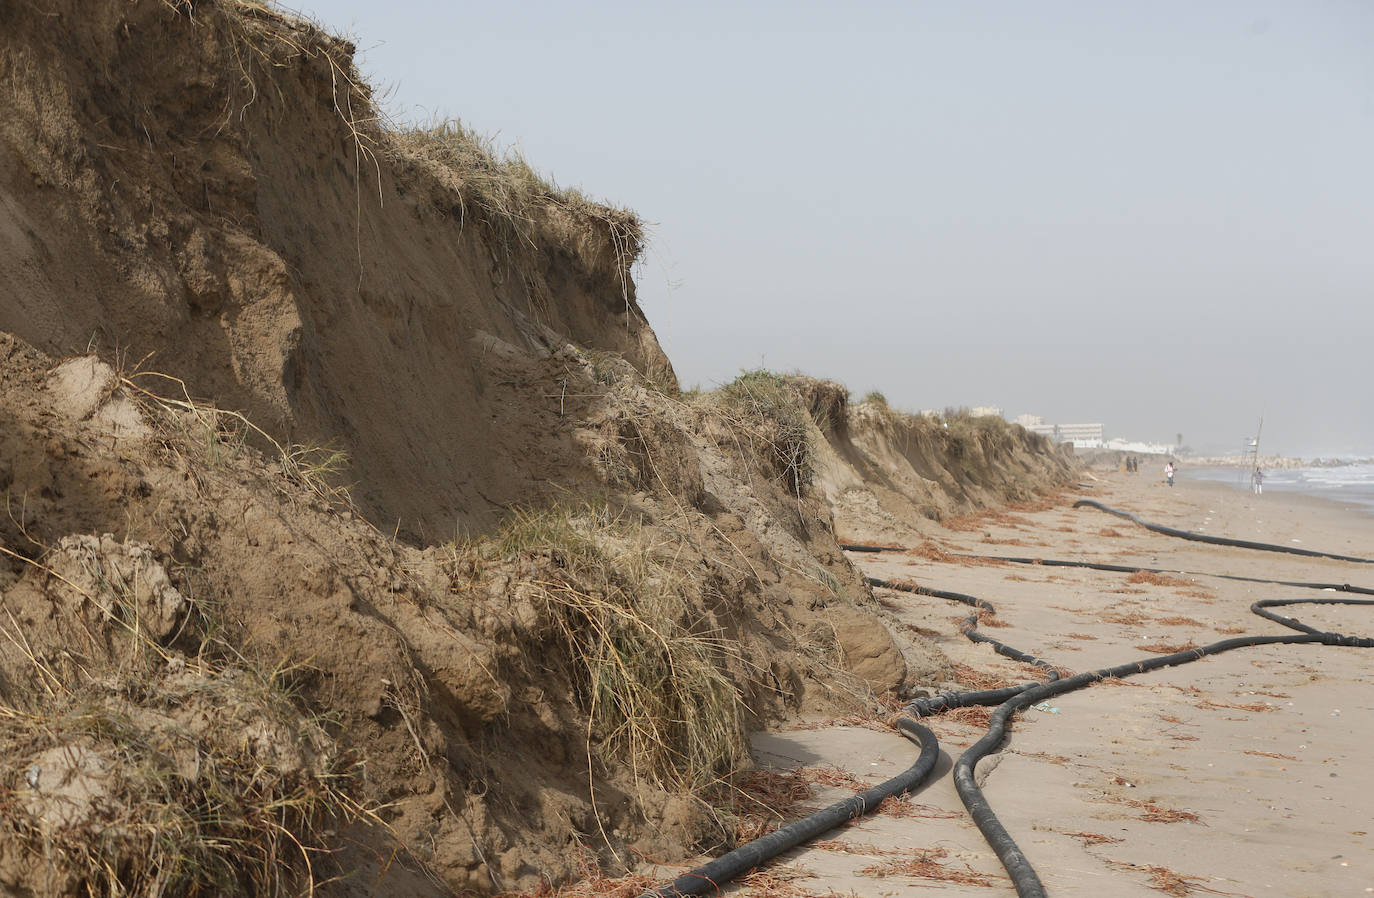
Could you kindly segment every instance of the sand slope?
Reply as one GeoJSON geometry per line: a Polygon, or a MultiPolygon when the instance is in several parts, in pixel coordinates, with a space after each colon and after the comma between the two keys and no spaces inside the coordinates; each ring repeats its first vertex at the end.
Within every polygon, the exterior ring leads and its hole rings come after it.
{"type": "Polygon", "coordinates": [[[295,893],[326,882],[338,894],[424,895],[540,888],[584,872],[724,849],[736,836],[706,787],[741,766],[747,733],[792,717],[868,713],[882,696],[936,685],[952,671],[936,643],[899,645],[837,539],[862,523],[829,488],[878,497],[883,526],[913,527],[1063,483],[1064,461],[1004,424],[867,431],[859,417],[830,415],[845,390],[759,371],[706,396],[681,394],[627,277],[641,237],[635,216],[545,184],[522,164],[481,154],[457,132],[400,133],[377,122],[346,42],[251,2],[0,3],[0,82],[10,103],[0,125],[0,703],[0,890],[46,894],[109,892],[295,893]]]}

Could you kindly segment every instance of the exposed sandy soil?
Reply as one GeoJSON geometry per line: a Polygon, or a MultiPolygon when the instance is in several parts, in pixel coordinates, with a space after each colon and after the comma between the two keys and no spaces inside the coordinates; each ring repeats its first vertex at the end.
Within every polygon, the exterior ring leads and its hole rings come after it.
{"type": "Polygon", "coordinates": [[[1063,485],[1071,469],[1047,442],[996,420],[911,418],[868,404],[850,409],[842,385],[753,371],[712,394],[684,395],[635,297],[631,273],[644,233],[634,214],[543,182],[523,160],[499,159],[459,127],[400,130],[381,120],[353,66],[351,43],[252,0],[0,3],[0,383],[0,893],[294,894],[325,882],[334,895],[528,891],[644,855],[671,861],[731,845],[727,818],[703,796],[744,757],[747,731],[802,716],[872,713],[882,698],[950,683],[957,673],[933,638],[894,639],[878,620],[883,609],[839,547],[839,539],[874,539],[1063,485]]]}
{"type": "Polygon", "coordinates": [[[515,209],[522,232],[513,236],[510,221],[487,213],[473,185],[477,178],[440,161],[441,145],[386,133],[352,64],[352,46],[304,21],[254,3],[52,2],[0,6],[0,85],[9,106],[0,130],[0,328],[57,357],[91,349],[182,378],[223,407],[246,411],[260,425],[292,442],[331,442],[351,455],[357,504],[374,520],[419,542],[493,525],[511,504],[548,498],[547,482],[576,474],[567,435],[536,412],[557,407],[565,365],[510,372],[507,348],[530,352],[574,342],[584,349],[619,353],[666,384],[676,381],[637,303],[627,268],[639,250],[638,225],[611,209],[542,196],[527,209],[515,209]]]}
{"type": "MultiPolygon", "coordinates": [[[[1374,865],[1370,837],[1368,745],[1374,731],[1374,658],[1367,649],[1303,645],[1248,648],[1068,694],[1017,718],[1008,743],[976,769],[989,800],[1053,895],[1203,894],[1310,896],[1353,895],[1374,892],[1374,865]]],[[[1111,473],[1044,510],[987,516],[981,527],[942,533],[936,540],[950,551],[1098,561],[1177,569],[1178,586],[1130,582],[1130,575],[1059,568],[938,562],[912,553],[854,557],[872,575],[979,595],[994,603],[1003,626],[982,628],[994,637],[1075,671],[1118,664],[1168,646],[1211,643],[1231,635],[1288,632],[1247,611],[1256,598],[1306,595],[1304,590],[1223,580],[1201,572],[1374,586],[1374,566],[1202,545],[1155,534],[1095,510],[1069,508],[1079,494],[1177,528],[1374,558],[1374,523],[1356,511],[1304,497],[1251,494],[1182,479],[1172,490],[1149,474],[1111,473]]],[[[1013,888],[958,800],[948,773],[952,760],[981,735],[983,727],[934,716],[943,755],[935,780],[910,798],[910,817],[879,813],[790,854],[763,879],[733,888],[736,894],[853,895],[1012,894],[1013,888]],[[925,857],[919,875],[881,866],[925,857]],[[767,891],[781,876],[792,891],[767,891]]],[[[872,786],[914,762],[914,748],[876,722],[867,728],[820,723],[755,738],[754,755],[764,766],[839,769],[872,786]]],[[[878,590],[897,621],[922,629],[953,662],[1021,681],[1027,670],[967,641],[955,630],[965,606],[878,590]]],[[[1364,608],[1301,609],[1294,616],[1320,627],[1359,636],[1374,630],[1364,608]]],[[[845,786],[818,789],[807,804],[819,807],[853,792],[845,786]]]]}

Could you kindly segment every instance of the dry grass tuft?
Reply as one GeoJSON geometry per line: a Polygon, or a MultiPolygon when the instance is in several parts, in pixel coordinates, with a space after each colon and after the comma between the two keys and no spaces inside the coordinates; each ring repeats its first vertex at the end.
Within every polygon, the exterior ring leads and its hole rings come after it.
{"type": "Polygon", "coordinates": [[[1049,511],[1060,507],[1065,504],[1065,494],[1061,489],[1037,498],[1010,502],[1006,507],[1011,511],[1029,513],[1049,511]]]}
{"type": "Polygon", "coordinates": [[[1171,577],[1150,571],[1141,570],[1133,573],[1127,578],[1127,582],[1133,584],[1146,584],[1158,586],[1166,586],[1192,588],[1196,585],[1192,581],[1171,577]]]}
{"type": "Polygon", "coordinates": [[[1144,811],[1140,818],[1146,822],[1169,823],[1179,823],[1183,822],[1202,823],[1201,818],[1195,813],[1167,807],[1146,800],[1134,799],[1115,799],[1120,803],[1144,811]]]}
{"type": "Polygon", "coordinates": [[[745,894],[754,898],[812,898],[813,893],[799,886],[794,880],[815,877],[811,872],[793,869],[770,868],[756,870],[742,877],[737,881],[745,888],[745,894]]]}
{"type": "Polygon", "coordinates": [[[1277,706],[1262,702],[1248,703],[1242,704],[1216,701],[1209,698],[1195,704],[1198,708],[1206,710],[1226,709],[1231,710],[1241,710],[1256,713],[1270,712],[1277,710],[1277,706]]]}
{"type": "Polygon", "coordinates": [[[1196,649],[1200,647],[1196,642],[1188,642],[1179,644],[1157,643],[1145,644],[1136,646],[1138,650],[1149,652],[1156,654],[1172,654],[1196,649]]]}
{"type": "Polygon", "coordinates": [[[937,543],[930,540],[925,540],[918,546],[910,550],[909,554],[932,561],[944,563],[962,563],[963,559],[951,553],[937,543]]]}
{"type": "Polygon", "coordinates": [[[219,409],[208,403],[193,400],[183,379],[145,369],[120,378],[120,386],[128,391],[167,449],[177,455],[189,452],[202,464],[212,467],[222,467],[239,457],[250,443],[271,447],[281,478],[272,485],[288,499],[295,498],[285,486],[288,482],[302,488],[327,506],[356,513],[357,509],[348,488],[339,481],[351,464],[347,453],[328,443],[282,444],[239,412],[219,409]],[[148,382],[174,386],[182,398],[165,396],[142,385],[148,382]]]}
{"type": "Polygon", "coordinates": [[[736,775],[730,782],[720,781],[706,790],[706,800],[735,820],[734,839],[740,844],[751,841],[800,816],[801,805],[812,797],[813,789],[806,771],[800,768],[787,771],[760,768],[736,775]]]}
{"type": "Polygon", "coordinates": [[[980,516],[973,514],[946,517],[940,523],[945,529],[960,532],[981,532],[986,528],[980,516]]]}
{"type": "Polygon", "coordinates": [[[1012,626],[1010,624],[999,617],[994,612],[980,611],[976,624],[980,627],[1003,628],[1012,626]]]}
{"type": "Polygon", "coordinates": [[[967,865],[961,870],[944,866],[939,861],[949,856],[946,848],[936,848],[916,851],[911,858],[884,862],[859,869],[858,874],[882,878],[893,876],[907,876],[939,882],[987,887],[991,887],[996,883],[992,877],[977,872],[967,865]]]}
{"type": "Polygon", "coordinates": [[[579,877],[577,881],[554,889],[546,883],[532,891],[517,893],[506,893],[502,898],[636,898],[651,891],[660,880],[646,874],[635,874],[612,878],[605,875],[591,852],[583,848],[578,851],[577,869],[579,877]]]}
{"type": "Polygon", "coordinates": [[[1098,619],[1104,622],[1126,626],[1140,626],[1151,622],[1152,618],[1137,612],[1102,612],[1097,615],[1098,619]]]}
{"type": "Polygon", "coordinates": [[[1066,766],[1073,761],[1067,756],[1051,754],[1043,752],[1022,752],[1016,752],[1023,756],[1045,761],[1060,766],[1066,766]]]}
{"type": "Polygon", "coordinates": [[[990,719],[994,709],[986,706],[974,706],[951,709],[940,714],[940,719],[956,722],[976,728],[987,729],[990,725],[990,719]]]}
{"type": "Polygon", "coordinates": [[[847,788],[857,793],[867,790],[871,786],[853,774],[834,765],[827,765],[822,767],[810,768],[805,768],[803,774],[808,781],[814,784],[836,788],[847,788]]]}
{"type": "Polygon", "coordinates": [[[911,800],[909,794],[903,794],[899,796],[889,796],[883,800],[875,810],[875,814],[898,818],[947,819],[960,819],[964,816],[960,811],[946,810],[930,805],[917,803],[911,800]]]}
{"type": "Polygon", "coordinates": [[[814,475],[813,462],[812,431],[816,426],[810,415],[808,402],[791,377],[760,369],[746,371],[719,391],[720,402],[716,406],[735,426],[736,433],[749,440],[769,458],[777,475],[789,491],[798,495],[811,484],[814,475]]]}
{"type": "Polygon", "coordinates": [[[950,517],[941,522],[946,529],[962,532],[977,532],[986,530],[990,526],[996,525],[1015,530],[1035,527],[1035,523],[1024,517],[999,509],[990,509],[968,514],[950,517]]]}
{"type": "Polygon", "coordinates": [[[618,278],[628,307],[630,292],[629,273],[644,244],[644,224],[629,210],[590,200],[578,190],[561,188],[536,172],[518,150],[499,150],[493,141],[455,120],[431,126],[401,130],[387,135],[385,146],[399,169],[426,173],[441,189],[435,194],[451,196],[451,208],[441,209],[465,224],[470,221],[482,229],[505,254],[507,263],[528,270],[547,243],[552,242],[571,249],[586,271],[606,273],[618,278]]]}
{"type": "Polygon", "coordinates": [[[1239,893],[1220,891],[1200,884],[1208,880],[1204,877],[1180,874],[1163,866],[1138,864],[1109,860],[1110,865],[1143,873],[1149,877],[1148,885],[1152,888],[1173,896],[1186,896],[1195,891],[1200,891],[1220,895],[1238,895],[1239,893]]]}
{"type": "Polygon", "coordinates": [[[690,576],[659,557],[641,530],[601,507],[516,512],[495,535],[453,548],[450,564],[456,577],[473,577],[487,564],[514,563],[529,569],[530,599],[540,605],[569,663],[576,693],[589,719],[588,748],[606,761],[627,764],[635,777],[691,791],[705,787],[745,758],[743,708],[738,690],[726,671],[732,657],[724,639],[697,620],[690,576]]]}
{"type": "Polygon", "coordinates": [[[1010,680],[1000,674],[988,671],[980,671],[966,664],[955,662],[951,666],[957,681],[972,690],[980,690],[999,689],[1014,684],[1010,680]]]}
{"type": "Polygon", "coordinates": [[[1273,752],[1268,752],[1256,750],[1244,750],[1243,753],[1249,755],[1292,761],[1299,760],[1294,756],[1273,752]]]}

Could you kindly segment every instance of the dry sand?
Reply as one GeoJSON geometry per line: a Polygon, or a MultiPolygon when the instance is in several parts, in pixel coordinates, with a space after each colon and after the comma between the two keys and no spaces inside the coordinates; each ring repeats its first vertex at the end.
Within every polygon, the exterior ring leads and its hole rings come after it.
{"type": "MultiPolygon", "coordinates": [[[[1374,652],[1366,649],[1303,645],[1248,648],[1068,694],[1019,717],[1004,749],[980,764],[977,772],[994,807],[1053,895],[1201,894],[1319,896],[1374,894],[1369,746],[1374,730],[1374,652]]],[[[1333,503],[1286,495],[1255,496],[1219,485],[1183,481],[1171,489],[1147,474],[1113,473],[1080,494],[1067,494],[1051,510],[986,517],[975,530],[945,531],[933,539],[951,551],[1114,562],[1177,570],[1374,586],[1374,566],[1203,545],[1158,535],[1099,511],[1069,507],[1082,494],[1172,527],[1374,558],[1374,519],[1333,503]]],[[[1287,631],[1248,612],[1250,602],[1265,597],[1325,595],[1310,591],[1179,573],[1186,586],[1129,583],[1127,575],[1075,569],[934,562],[913,554],[852,556],[869,574],[979,595],[995,603],[1004,625],[983,632],[1076,672],[1117,664],[1172,646],[1209,643],[1237,634],[1274,634],[1287,631]]],[[[948,773],[952,760],[981,735],[982,727],[937,717],[931,720],[943,747],[937,777],[896,814],[880,814],[830,834],[827,841],[791,852],[766,875],[735,889],[738,894],[847,895],[1012,894],[1012,886],[959,802],[948,773]],[[924,873],[946,871],[949,880],[900,871],[900,865],[925,858],[924,873]]],[[[821,725],[763,735],[754,742],[758,761],[780,767],[835,765],[872,785],[911,764],[916,752],[900,737],[873,728],[821,725]]],[[[956,662],[1024,681],[1029,670],[968,642],[956,631],[965,608],[924,597],[879,591],[898,623],[921,628],[956,662]]],[[[1364,635],[1374,631],[1369,609],[1294,610],[1294,616],[1328,630],[1364,635]]],[[[821,789],[810,803],[819,806],[852,793],[850,788],[821,789]]]]}

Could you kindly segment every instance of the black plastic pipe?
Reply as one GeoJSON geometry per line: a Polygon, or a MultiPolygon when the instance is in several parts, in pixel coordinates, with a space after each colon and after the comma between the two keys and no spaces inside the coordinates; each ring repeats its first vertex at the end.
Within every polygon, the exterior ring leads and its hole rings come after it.
{"type": "MultiPolygon", "coordinates": [[[[1060,675],[1056,667],[1038,658],[990,637],[976,629],[979,610],[996,613],[994,606],[986,600],[967,594],[900,583],[872,577],[865,577],[865,581],[872,586],[951,600],[975,607],[975,612],[960,623],[960,630],[970,641],[989,645],[995,652],[1011,659],[1042,668],[1046,671],[1046,682],[1056,681],[1060,675]]],[[[964,692],[941,692],[934,696],[915,700],[907,705],[903,710],[918,717],[924,717],[950,709],[963,707],[996,705],[1036,685],[1036,682],[996,689],[964,692]]]]}
{"type": "Polygon", "coordinates": [[[1162,574],[1180,574],[1192,576],[1203,576],[1244,582],[1259,583],[1319,590],[1329,590],[1374,595],[1374,589],[1345,584],[1303,581],[1293,581],[1167,568],[1156,568],[1092,562],[1024,557],[960,554],[955,557],[973,559],[983,559],[1036,566],[1053,567],[1069,567],[1126,573],[1146,572],[1162,574]]]}
{"type": "MultiPolygon", "coordinates": [[[[1108,678],[1124,677],[1194,661],[1206,656],[1245,647],[1278,644],[1316,644],[1374,648],[1374,639],[1326,632],[1266,609],[1300,604],[1372,606],[1374,600],[1336,598],[1259,600],[1250,605],[1251,612],[1296,630],[1301,635],[1235,637],[1190,650],[1164,655],[1154,655],[1137,661],[1059,679],[1000,690],[963,693],[946,693],[908,705],[912,713],[929,713],[951,707],[990,703],[1003,693],[1005,697],[991,715],[988,731],[956,761],[953,772],[954,784],[962,802],[1003,865],[1021,898],[1045,898],[1046,892],[1036,872],[992,810],[974,776],[976,764],[1002,744],[1011,716],[1025,707],[1108,678]]],[[[1075,505],[1088,505],[1128,518],[1152,530],[1184,539],[1346,561],[1367,562],[1367,559],[1219,537],[1208,537],[1144,522],[1137,517],[1088,500],[1075,505]]],[[[973,596],[887,582],[868,577],[870,584],[949,599],[991,610],[991,605],[973,596]]],[[[1143,569],[1119,565],[1039,559],[1000,558],[1020,563],[1080,567],[1131,573],[1143,569]]],[[[1278,583],[1286,586],[1374,594],[1374,590],[1343,584],[1321,584],[1274,581],[1228,575],[1216,575],[1241,580],[1278,583]]],[[[976,632],[977,612],[960,627],[968,638],[1009,648],[976,632]]],[[[998,652],[1012,658],[1015,650],[1003,651],[998,652]]]]}
{"type": "MultiPolygon", "coordinates": [[[[1316,644],[1374,648],[1374,639],[1319,631],[1294,619],[1264,610],[1270,607],[1303,604],[1372,606],[1374,600],[1337,598],[1260,600],[1251,605],[1252,612],[1299,631],[1302,635],[1234,637],[1194,649],[1163,655],[1154,655],[1128,663],[1059,679],[1056,672],[1045,682],[1003,689],[960,693],[942,693],[932,699],[922,699],[907,706],[908,711],[922,716],[950,708],[1000,703],[992,715],[987,733],[958,759],[953,770],[954,786],[974,822],[999,858],[1021,898],[1043,898],[1046,894],[1042,883],[1013,838],[997,818],[973,775],[977,763],[1000,746],[1012,715],[1026,707],[1109,678],[1120,678],[1195,661],[1207,656],[1245,647],[1278,644],[1316,644]]],[[[899,584],[868,578],[873,585],[950,599],[988,609],[991,604],[968,595],[899,584]]],[[[1007,657],[1033,657],[976,633],[1007,657]]],[[[973,639],[976,632],[962,626],[966,636],[973,639]]]]}
{"type": "Polygon", "coordinates": [[[921,748],[916,762],[904,772],[873,788],[837,803],[742,846],[706,864],[681,875],[671,883],[644,893],[640,898],[671,898],[719,890],[720,886],[753,869],[781,853],[838,826],[872,811],[886,798],[912,790],[922,783],[933,770],[939,755],[939,747],[934,733],[911,718],[900,718],[896,725],[902,734],[921,748]]]}
{"type": "MultiPolygon", "coordinates": [[[[1021,898],[1044,898],[1047,894],[1035,871],[992,809],[973,775],[977,763],[1000,746],[1012,715],[1025,707],[1109,678],[1120,678],[1182,664],[1238,648],[1274,644],[1317,644],[1371,648],[1374,639],[1326,632],[1266,609],[1299,604],[1374,606],[1374,600],[1332,598],[1259,600],[1251,605],[1251,612],[1299,631],[1301,635],[1235,637],[1190,650],[1146,658],[1061,679],[1055,666],[981,633],[976,628],[979,610],[996,613],[990,602],[971,595],[865,577],[870,585],[955,601],[976,609],[959,627],[969,640],[990,645],[997,653],[1047,670],[1046,681],[998,689],[944,694],[910,703],[905,710],[920,717],[955,707],[996,704],[987,733],[960,756],[953,769],[954,784],[967,810],[1003,865],[1021,898]]],[[[884,798],[913,789],[928,777],[938,757],[938,744],[932,732],[909,717],[895,723],[901,734],[922,747],[917,762],[905,772],[876,787],[784,827],[682,875],[669,884],[643,894],[640,898],[674,898],[712,890],[791,848],[874,809],[884,798]]],[[[1130,520],[1150,530],[1172,536],[1207,543],[1363,563],[1374,560],[1263,543],[1202,535],[1154,524],[1091,500],[1081,500],[1073,507],[1090,506],[1130,520]]],[[[1088,568],[1123,573],[1173,571],[1102,563],[971,555],[1024,564],[1088,568]]],[[[1374,590],[1343,584],[1320,584],[1216,574],[1205,575],[1231,579],[1374,595],[1374,590]]],[[[903,551],[901,547],[852,544],[841,544],[846,551],[866,552],[903,551]]]]}
{"type": "Polygon", "coordinates": [[[1368,564],[1374,564],[1374,559],[1349,556],[1287,546],[1199,534],[1145,521],[1137,515],[1107,506],[1094,500],[1077,500],[1072,507],[1092,507],[1131,521],[1149,530],[1167,535],[1198,542],[1266,551],[1368,564]]]}

